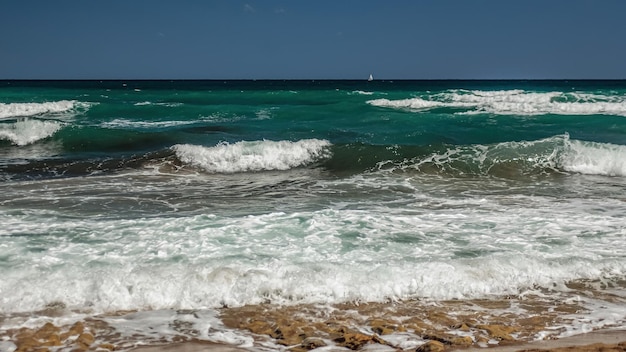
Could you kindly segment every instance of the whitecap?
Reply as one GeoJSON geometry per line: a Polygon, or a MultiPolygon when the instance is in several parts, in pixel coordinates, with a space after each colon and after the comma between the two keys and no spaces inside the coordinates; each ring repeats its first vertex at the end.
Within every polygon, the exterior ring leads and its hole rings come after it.
{"type": "Polygon", "coordinates": [[[626,176],[626,146],[606,143],[588,142],[572,140],[567,143],[567,150],[559,159],[562,168],[567,171],[585,174],[611,176],[626,176]]]}
{"type": "Polygon", "coordinates": [[[189,121],[176,120],[160,121],[143,121],[126,119],[122,118],[118,118],[113,120],[101,123],[100,126],[106,128],[165,128],[188,125],[194,124],[198,122],[193,120],[189,121]]]}
{"type": "Polygon", "coordinates": [[[380,107],[384,107],[416,110],[429,109],[431,108],[445,106],[445,104],[440,102],[430,100],[426,100],[419,98],[413,98],[397,100],[392,100],[384,98],[367,101],[367,103],[374,106],[380,107]]]}
{"type": "Polygon", "coordinates": [[[176,107],[184,105],[183,103],[177,102],[157,102],[145,101],[141,101],[143,102],[139,102],[132,104],[135,106],[159,106],[172,107],[176,107]]]}
{"type": "Polygon", "coordinates": [[[0,124],[0,139],[9,140],[14,144],[20,146],[31,144],[51,136],[63,127],[62,123],[55,121],[48,121],[25,119],[9,124],[0,124]]]}
{"type": "Polygon", "coordinates": [[[286,170],[307,165],[328,156],[328,148],[331,143],[325,140],[308,139],[295,142],[287,141],[241,141],[233,144],[223,143],[213,147],[186,144],[176,145],[172,147],[178,157],[184,163],[196,166],[213,173],[228,173],[271,170],[286,170]]]}
{"type": "Polygon", "coordinates": [[[482,91],[478,90],[451,90],[433,94],[426,94],[416,97],[396,100],[382,99],[369,100],[367,103],[373,106],[398,109],[425,110],[441,107],[456,108],[464,108],[463,114],[477,114],[486,113],[498,115],[543,115],[547,114],[564,115],[603,115],[626,116],[626,97],[619,95],[610,95],[590,94],[577,92],[569,93],[555,91],[549,92],[532,92],[519,90],[482,91]]]}
{"type": "Polygon", "coordinates": [[[532,174],[555,171],[561,172],[608,176],[626,177],[626,146],[608,143],[590,142],[570,139],[569,134],[565,133],[543,139],[528,141],[514,141],[485,145],[480,144],[464,146],[456,146],[421,157],[405,160],[395,165],[390,165],[388,161],[380,162],[377,167],[381,170],[428,170],[434,167],[443,172],[448,171],[454,174],[503,175],[515,175],[515,172],[532,174]],[[515,169],[511,169],[511,164],[515,164],[515,169]],[[504,166],[500,171],[499,165],[504,166]]]}
{"type": "Polygon", "coordinates": [[[0,103],[0,119],[31,116],[47,114],[55,114],[75,111],[77,109],[85,109],[89,107],[91,103],[80,102],[72,100],[63,100],[59,101],[38,103],[0,103]]]}

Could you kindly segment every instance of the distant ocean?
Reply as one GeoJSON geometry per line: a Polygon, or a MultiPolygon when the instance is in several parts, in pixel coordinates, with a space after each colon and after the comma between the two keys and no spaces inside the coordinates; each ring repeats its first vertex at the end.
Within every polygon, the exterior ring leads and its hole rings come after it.
{"type": "MultiPolygon", "coordinates": [[[[0,81],[0,330],[37,326],[51,320],[59,324],[119,311],[141,312],[144,326],[147,320],[162,328],[147,332],[118,316],[108,322],[122,333],[132,325],[134,334],[178,334],[171,327],[172,312],[183,309],[197,310],[212,318],[213,329],[195,337],[234,344],[248,340],[220,325],[218,309],[263,304],[277,305],[463,300],[523,297],[531,292],[555,299],[575,299],[583,309],[547,335],[566,336],[603,327],[626,327],[626,81],[323,81],[0,81]],[[572,282],[586,283],[602,294],[580,298],[571,286],[572,282]],[[63,307],[63,313],[52,318],[37,313],[51,307],[63,307]]],[[[0,346],[11,347],[7,338],[0,346]]]]}

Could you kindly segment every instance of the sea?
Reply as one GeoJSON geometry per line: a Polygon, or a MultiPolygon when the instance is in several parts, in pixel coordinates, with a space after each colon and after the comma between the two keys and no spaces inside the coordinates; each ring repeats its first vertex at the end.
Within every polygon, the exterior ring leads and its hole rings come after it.
{"type": "MultiPolygon", "coordinates": [[[[197,328],[195,338],[261,350],[285,349],[277,345],[256,346],[248,333],[227,328],[220,319],[220,309],[260,305],[287,306],[387,302],[431,302],[523,298],[529,294],[554,300],[574,299],[582,310],[562,313],[566,322],[536,338],[569,336],[602,328],[626,328],[626,81],[560,80],[523,81],[391,80],[83,80],[79,81],[0,81],[0,332],[52,323],[59,325],[100,317],[120,334],[167,339],[184,333],[172,328],[178,312],[197,312],[186,321],[197,328]],[[53,308],[61,313],[41,313],[53,308]]],[[[0,342],[0,349],[16,349],[6,335],[0,342]]]]}

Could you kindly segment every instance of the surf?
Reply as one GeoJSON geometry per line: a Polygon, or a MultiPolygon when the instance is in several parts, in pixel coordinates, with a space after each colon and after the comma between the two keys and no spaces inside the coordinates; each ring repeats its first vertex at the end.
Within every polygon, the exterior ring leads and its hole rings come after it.
{"type": "Polygon", "coordinates": [[[91,105],[90,103],[75,101],[77,100],[61,100],[59,101],[37,103],[0,103],[0,119],[6,119],[20,117],[24,117],[50,114],[57,115],[63,113],[71,112],[88,109],[91,105]]]}
{"type": "Polygon", "coordinates": [[[368,100],[369,105],[386,108],[420,111],[436,108],[450,108],[463,109],[457,113],[471,114],[520,115],[603,115],[626,116],[626,95],[607,95],[584,92],[564,92],[560,91],[542,92],[527,91],[518,89],[493,91],[454,89],[435,93],[428,93],[403,99],[389,99],[385,98],[368,100]]]}
{"type": "MultiPolygon", "coordinates": [[[[368,81],[142,81],[18,82],[0,90],[4,104],[15,104],[0,122],[0,228],[0,292],[12,292],[0,301],[0,315],[6,318],[0,333],[55,321],[107,319],[113,328],[103,336],[126,336],[137,341],[137,331],[157,342],[197,325],[196,339],[220,334],[220,320],[229,309],[240,307],[258,318],[268,309],[308,305],[317,317],[337,308],[353,316],[352,307],[370,307],[359,316],[367,322],[397,307],[401,321],[408,303],[422,305],[410,313],[414,318],[436,305],[456,318],[477,309],[491,316],[484,323],[504,324],[500,317],[511,312],[522,318],[533,318],[540,309],[553,321],[540,332],[553,336],[605,326],[625,327],[623,303],[626,266],[619,248],[624,248],[626,121],[621,109],[626,91],[624,82],[368,81]],[[539,306],[528,305],[530,296],[547,302],[539,306]],[[41,102],[61,102],[58,110],[41,102]],[[214,321],[206,310],[217,310],[214,321]]],[[[372,334],[368,322],[354,327],[372,334]]],[[[421,344],[424,335],[412,336],[406,338],[421,344]]]]}
{"type": "Polygon", "coordinates": [[[180,144],[172,147],[177,156],[183,163],[200,168],[205,172],[218,173],[231,173],[276,170],[286,170],[311,164],[320,159],[328,156],[329,141],[324,140],[308,139],[294,142],[290,141],[243,141],[232,143],[224,142],[212,147],[186,144],[180,144]]]}
{"type": "Polygon", "coordinates": [[[25,119],[12,123],[4,123],[0,124],[0,140],[6,140],[17,146],[23,146],[35,143],[51,136],[63,128],[64,124],[56,121],[29,119],[25,119]]]}
{"type": "Polygon", "coordinates": [[[580,174],[621,177],[626,177],[626,146],[607,143],[591,142],[572,139],[568,133],[537,140],[504,142],[491,144],[449,145],[442,144],[421,147],[409,146],[335,146],[333,157],[324,163],[338,172],[342,170],[354,170],[358,172],[383,172],[433,174],[448,177],[472,177],[493,176],[505,178],[520,178],[574,174],[580,174]]]}

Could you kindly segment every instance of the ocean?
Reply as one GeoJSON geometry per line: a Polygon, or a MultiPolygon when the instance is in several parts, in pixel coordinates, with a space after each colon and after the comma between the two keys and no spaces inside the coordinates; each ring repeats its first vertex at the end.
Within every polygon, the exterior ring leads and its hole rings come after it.
{"type": "MultiPolygon", "coordinates": [[[[275,335],[261,339],[252,330],[230,326],[225,317],[237,309],[291,309],[316,306],[317,313],[373,305],[443,307],[452,317],[472,311],[498,318],[551,315],[555,319],[528,333],[527,340],[564,337],[599,329],[626,328],[626,81],[394,81],[271,80],[265,81],[0,81],[0,351],[17,349],[15,330],[38,328],[49,322],[59,327],[97,320],[109,330],[100,341],[94,325],[90,328],[97,341],[113,343],[123,350],[137,345],[191,339],[224,343],[254,350],[286,350],[275,335]],[[575,305],[576,309],[557,309],[561,303],[575,305]],[[512,302],[492,306],[475,302],[512,302]]],[[[393,348],[413,348],[430,339],[415,328],[405,328],[384,336],[393,348]]],[[[476,324],[466,329],[442,327],[446,334],[469,337],[479,346],[499,343],[476,324]]],[[[373,332],[371,325],[354,323],[352,327],[364,334],[373,332]]],[[[56,347],[58,351],[71,350],[67,344],[56,347]]],[[[337,343],[325,335],[326,344],[337,343]]]]}

